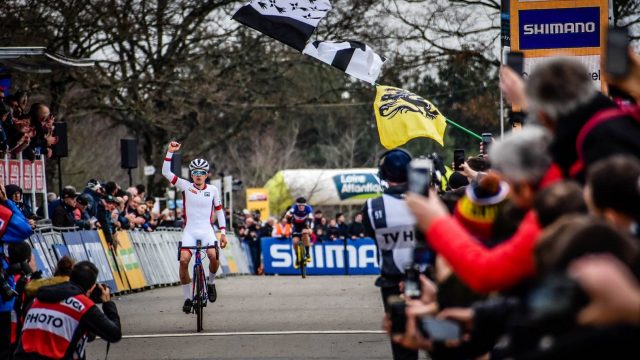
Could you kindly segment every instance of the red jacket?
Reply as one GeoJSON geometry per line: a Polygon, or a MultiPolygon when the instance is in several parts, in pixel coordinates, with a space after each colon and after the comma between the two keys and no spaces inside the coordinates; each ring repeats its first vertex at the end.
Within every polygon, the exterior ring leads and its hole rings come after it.
{"type": "Polygon", "coordinates": [[[426,239],[436,252],[445,258],[459,278],[474,291],[483,293],[509,288],[535,273],[533,253],[535,242],[541,231],[534,212],[528,211],[517,232],[508,240],[492,248],[488,248],[477,240],[452,217],[446,217],[438,220],[431,225],[426,235],[426,239]]]}

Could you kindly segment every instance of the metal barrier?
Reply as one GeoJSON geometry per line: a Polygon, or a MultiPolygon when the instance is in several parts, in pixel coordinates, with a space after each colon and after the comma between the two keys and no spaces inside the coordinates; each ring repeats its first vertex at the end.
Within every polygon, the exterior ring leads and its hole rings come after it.
{"type": "MultiPolygon", "coordinates": [[[[108,284],[117,293],[149,287],[171,285],[179,282],[178,263],[178,244],[182,236],[182,229],[159,229],[153,232],[127,231],[119,231],[114,235],[115,246],[108,245],[101,231],[78,230],[73,228],[64,229],[50,227],[38,227],[29,240],[34,250],[37,265],[45,277],[52,276],[59,259],[66,255],[77,261],[90,260],[100,269],[99,281],[108,284]]],[[[251,274],[247,257],[240,242],[234,234],[227,234],[228,246],[220,252],[221,265],[217,275],[251,274]]],[[[207,269],[209,259],[205,256],[202,261],[207,269]]]]}

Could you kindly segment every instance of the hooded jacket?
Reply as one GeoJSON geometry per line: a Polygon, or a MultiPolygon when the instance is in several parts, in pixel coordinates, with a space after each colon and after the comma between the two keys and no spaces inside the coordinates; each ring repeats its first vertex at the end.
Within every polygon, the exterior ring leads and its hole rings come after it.
{"type": "MultiPolygon", "coordinates": [[[[102,305],[102,311],[89,299],[84,295],[85,291],[78,285],[72,282],[40,288],[37,293],[36,300],[26,316],[21,338],[14,359],[63,359],[84,358],[84,348],[89,332],[98,336],[109,342],[117,342],[122,338],[120,319],[115,305],[112,301],[106,302],[102,305]],[[35,316],[40,308],[50,312],[58,306],[63,307],[74,302],[83,304],[77,307],[88,307],[88,309],[83,309],[76,326],[71,334],[67,334],[68,345],[61,345],[57,343],[59,337],[53,336],[46,332],[47,327],[29,325],[30,319],[39,319],[41,316],[35,316]],[[43,339],[49,340],[59,348],[67,349],[63,355],[53,354],[54,346],[41,346],[43,339]]],[[[50,323],[54,325],[55,317],[50,323]]]]}

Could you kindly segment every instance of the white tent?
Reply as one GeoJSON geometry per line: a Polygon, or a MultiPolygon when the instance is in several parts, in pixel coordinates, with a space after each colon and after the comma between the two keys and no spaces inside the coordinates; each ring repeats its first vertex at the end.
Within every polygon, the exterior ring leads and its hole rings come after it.
{"type": "Polygon", "coordinates": [[[312,206],[329,205],[362,205],[366,199],[379,196],[382,191],[376,168],[357,168],[355,169],[295,169],[279,171],[274,177],[269,180],[265,186],[269,190],[270,208],[276,213],[281,211],[292,203],[298,196],[304,196],[312,206]]]}

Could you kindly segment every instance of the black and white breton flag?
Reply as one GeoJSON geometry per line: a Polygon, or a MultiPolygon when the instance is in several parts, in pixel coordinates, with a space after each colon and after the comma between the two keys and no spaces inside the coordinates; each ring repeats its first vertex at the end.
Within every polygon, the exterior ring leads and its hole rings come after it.
{"type": "Polygon", "coordinates": [[[379,75],[382,66],[386,59],[374,52],[374,50],[364,43],[353,41],[336,42],[328,41],[314,41],[306,46],[303,53],[335,67],[354,77],[374,85],[379,75]]]}
{"type": "Polygon", "coordinates": [[[298,50],[302,51],[318,24],[332,8],[329,0],[253,0],[241,8],[233,15],[233,19],[243,24],[261,32],[298,50]]]}

